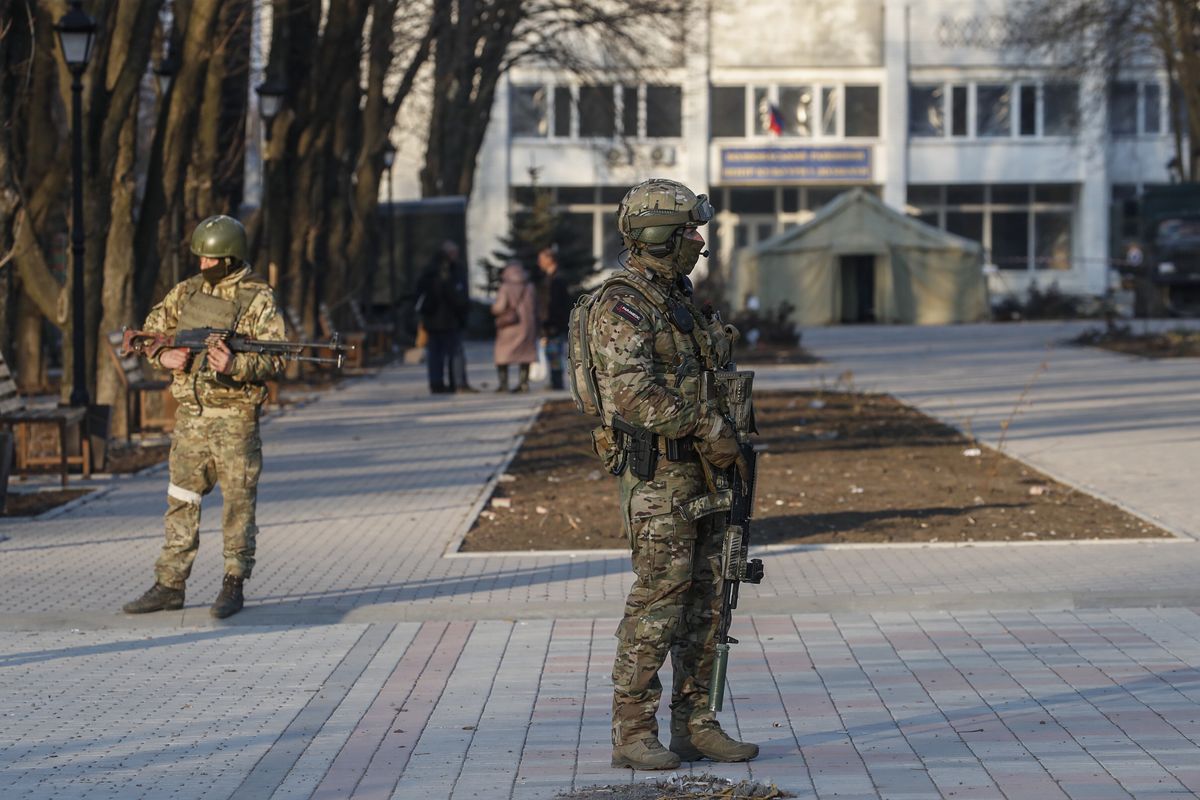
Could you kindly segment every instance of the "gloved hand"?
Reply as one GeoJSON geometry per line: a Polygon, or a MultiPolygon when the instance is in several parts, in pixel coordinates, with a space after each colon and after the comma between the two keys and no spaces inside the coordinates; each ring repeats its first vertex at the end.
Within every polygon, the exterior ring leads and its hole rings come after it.
{"type": "Polygon", "coordinates": [[[740,335],[738,331],[733,325],[722,322],[719,317],[715,317],[709,326],[710,337],[715,353],[717,364],[723,366],[732,361],[735,344],[740,335]]]}
{"type": "Polygon", "coordinates": [[[733,428],[729,421],[718,416],[709,430],[709,435],[699,440],[696,446],[699,453],[705,460],[719,469],[725,469],[732,465],[736,466],[739,475],[744,482],[749,480],[749,467],[742,453],[733,428]]]}

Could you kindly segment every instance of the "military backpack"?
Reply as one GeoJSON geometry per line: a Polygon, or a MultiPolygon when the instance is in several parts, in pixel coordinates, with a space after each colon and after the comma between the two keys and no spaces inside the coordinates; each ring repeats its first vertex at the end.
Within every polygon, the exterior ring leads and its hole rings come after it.
{"type": "Polygon", "coordinates": [[[617,287],[622,287],[651,302],[662,304],[664,300],[662,293],[648,281],[641,279],[626,270],[608,279],[595,291],[583,294],[577,301],[570,314],[568,329],[568,342],[567,351],[571,393],[577,408],[580,412],[592,416],[604,417],[590,343],[590,313],[608,292],[617,287]]]}

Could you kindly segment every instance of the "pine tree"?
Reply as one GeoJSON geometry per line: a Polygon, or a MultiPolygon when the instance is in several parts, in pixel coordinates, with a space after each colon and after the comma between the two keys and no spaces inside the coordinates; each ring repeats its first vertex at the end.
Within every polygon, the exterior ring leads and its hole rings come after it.
{"type": "Polygon", "coordinates": [[[560,272],[574,292],[586,275],[592,271],[595,261],[590,246],[583,246],[566,216],[555,212],[553,191],[535,185],[533,203],[529,210],[512,214],[510,233],[501,239],[501,249],[493,252],[491,259],[484,259],[483,263],[487,269],[489,292],[496,292],[503,267],[511,260],[520,261],[535,282],[542,280],[537,265],[537,255],[543,248],[552,247],[557,251],[560,272]]]}

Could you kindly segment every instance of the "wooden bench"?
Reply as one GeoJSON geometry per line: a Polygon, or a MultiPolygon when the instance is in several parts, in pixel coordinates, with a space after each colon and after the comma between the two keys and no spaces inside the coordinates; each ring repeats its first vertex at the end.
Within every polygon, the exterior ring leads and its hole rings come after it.
{"type": "Polygon", "coordinates": [[[365,349],[367,333],[362,331],[338,332],[333,323],[329,307],[324,303],[320,303],[318,309],[318,319],[322,334],[326,339],[330,339],[337,333],[342,342],[354,348],[346,353],[345,366],[349,369],[362,369],[365,365],[365,349]]]}
{"type": "Polygon", "coordinates": [[[126,441],[130,440],[135,428],[139,432],[150,429],[170,432],[174,425],[174,410],[177,404],[169,391],[171,381],[162,379],[147,379],[143,371],[140,357],[135,354],[124,356],[120,355],[123,331],[112,331],[107,336],[108,352],[112,358],[124,391],[126,416],[126,441]],[[144,400],[146,395],[162,397],[162,412],[160,416],[151,415],[144,400]]]}
{"type": "Polygon", "coordinates": [[[360,303],[356,300],[348,300],[348,306],[355,323],[360,331],[365,332],[371,352],[386,358],[392,353],[392,344],[395,333],[393,322],[387,321],[373,321],[367,318],[360,303]]]}
{"type": "Polygon", "coordinates": [[[91,458],[90,443],[83,429],[87,408],[56,407],[26,408],[6,363],[0,354],[0,424],[12,431],[14,439],[15,472],[26,473],[33,467],[57,466],[61,475],[62,487],[67,487],[69,466],[79,465],[85,478],[91,475],[91,458]],[[34,430],[40,426],[51,427],[57,432],[57,455],[47,455],[34,450],[34,430]],[[79,455],[68,455],[69,432],[77,433],[81,451],[79,455]]]}

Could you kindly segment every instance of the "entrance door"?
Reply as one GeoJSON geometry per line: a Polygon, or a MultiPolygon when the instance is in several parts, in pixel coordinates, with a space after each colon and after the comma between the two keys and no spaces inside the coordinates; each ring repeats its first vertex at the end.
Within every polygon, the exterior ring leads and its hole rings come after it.
{"type": "Polygon", "coordinates": [[[875,303],[875,255],[846,255],[840,257],[841,303],[841,323],[871,323],[876,321],[875,303]]]}

